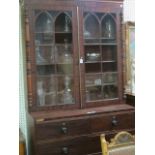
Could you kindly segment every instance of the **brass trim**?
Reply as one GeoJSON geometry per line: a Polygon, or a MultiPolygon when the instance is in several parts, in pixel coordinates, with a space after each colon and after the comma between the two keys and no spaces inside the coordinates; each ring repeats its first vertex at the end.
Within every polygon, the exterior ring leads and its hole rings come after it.
{"type": "Polygon", "coordinates": [[[45,120],[42,118],[38,119],[37,118],[36,122],[43,122],[45,120]]]}

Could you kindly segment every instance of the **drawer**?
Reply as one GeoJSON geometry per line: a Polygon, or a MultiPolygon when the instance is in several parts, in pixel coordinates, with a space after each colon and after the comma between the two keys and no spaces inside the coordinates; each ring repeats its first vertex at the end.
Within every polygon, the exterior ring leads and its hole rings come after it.
{"type": "MultiPolygon", "coordinates": [[[[69,140],[65,140],[58,142],[54,142],[41,144],[37,144],[36,148],[36,152],[35,155],[82,155],[95,154],[99,154],[101,151],[100,134],[102,133],[97,133],[99,134],[92,134],[88,136],[83,136],[79,137],[69,140]]],[[[106,133],[106,138],[108,141],[112,138],[113,138],[116,133],[120,131],[116,131],[114,132],[110,132],[106,133]]],[[[129,132],[133,134],[134,134],[134,130],[126,130],[129,132]]]]}
{"type": "Polygon", "coordinates": [[[134,129],[135,125],[134,121],[135,119],[134,112],[124,112],[120,113],[116,113],[104,115],[98,116],[91,118],[90,122],[91,126],[91,131],[92,133],[97,132],[107,131],[120,130],[130,129],[134,129]]]}
{"type": "Polygon", "coordinates": [[[82,136],[84,137],[80,137],[70,140],[65,140],[60,142],[50,143],[42,144],[38,144],[36,147],[36,155],[84,155],[99,152],[101,152],[100,137],[98,136],[94,136],[90,137],[82,136]]]}
{"type": "Polygon", "coordinates": [[[36,140],[47,140],[52,139],[54,140],[60,138],[64,138],[66,137],[79,135],[84,134],[89,134],[90,132],[90,126],[89,119],[85,119],[67,120],[66,118],[66,120],[54,122],[48,121],[47,123],[46,121],[38,124],[36,124],[35,133],[36,131],[36,140]]]}

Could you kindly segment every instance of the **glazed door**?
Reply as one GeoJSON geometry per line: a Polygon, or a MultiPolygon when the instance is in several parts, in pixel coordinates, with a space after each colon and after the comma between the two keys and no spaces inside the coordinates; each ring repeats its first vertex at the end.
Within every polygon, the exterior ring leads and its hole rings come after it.
{"type": "Polygon", "coordinates": [[[81,6],[79,12],[80,20],[80,24],[79,31],[81,39],[80,40],[80,56],[81,62],[80,66],[81,70],[81,81],[82,103],[83,107],[98,106],[96,105],[111,104],[118,103],[118,101],[122,99],[122,91],[121,93],[122,85],[122,65],[121,52],[120,31],[121,13],[122,9],[119,4],[112,4],[107,2],[103,3],[88,3],[84,2],[81,6]]]}
{"type": "Polygon", "coordinates": [[[105,2],[85,2],[83,1],[78,3],[78,6],[56,5],[34,5],[35,7],[31,6],[29,11],[30,38],[33,38],[30,42],[31,51],[28,50],[28,66],[32,69],[28,72],[29,90],[29,106],[32,111],[47,109],[79,108],[119,103],[123,99],[122,74],[122,54],[121,31],[121,20],[122,8],[121,3],[105,2]]]}
{"type": "Polygon", "coordinates": [[[78,62],[77,49],[77,38],[76,40],[77,34],[77,18],[76,7],[49,6],[43,7],[45,6],[34,7],[31,11],[32,15],[32,22],[31,28],[33,36],[34,64],[35,74],[33,80],[33,86],[35,91],[34,96],[35,100],[33,105],[35,109],[52,108],[57,109],[79,107],[79,89],[78,82],[79,84],[78,71],[78,67],[77,60],[78,62]]]}

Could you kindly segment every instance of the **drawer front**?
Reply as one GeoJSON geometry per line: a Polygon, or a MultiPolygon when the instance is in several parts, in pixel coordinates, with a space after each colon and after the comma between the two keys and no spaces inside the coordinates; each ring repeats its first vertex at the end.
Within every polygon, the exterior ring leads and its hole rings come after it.
{"type": "Polygon", "coordinates": [[[36,124],[36,139],[39,140],[45,140],[54,139],[52,140],[59,138],[64,138],[66,137],[79,135],[88,133],[89,135],[90,131],[90,124],[88,119],[76,119],[78,120],[73,120],[67,121],[69,120],[64,121],[54,122],[45,122],[38,124],[36,124]]]}
{"type": "Polygon", "coordinates": [[[134,129],[135,124],[134,120],[135,120],[134,112],[125,112],[127,113],[123,112],[125,113],[115,113],[107,115],[99,116],[98,116],[91,118],[90,122],[91,124],[91,131],[92,133],[97,132],[107,131],[120,130],[130,129],[134,129]]]}
{"type": "MultiPolygon", "coordinates": [[[[43,144],[38,144],[36,147],[36,151],[35,155],[81,155],[96,154],[96,155],[100,153],[101,151],[100,134],[102,133],[97,133],[99,134],[93,134],[90,136],[84,136],[80,137],[70,140],[65,140],[60,142],[56,142],[43,144]]],[[[116,132],[112,132],[106,133],[106,140],[110,141],[110,139],[114,137],[114,135],[119,131],[114,131],[116,132]]],[[[132,134],[134,134],[134,130],[129,130],[131,131],[126,130],[132,134]]]]}
{"type": "Polygon", "coordinates": [[[71,141],[67,140],[55,143],[40,144],[40,145],[38,144],[36,148],[36,155],[84,155],[99,152],[101,152],[100,139],[100,137],[99,136],[89,137],[84,137],[86,136],[82,137],[70,140],[71,141]]]}

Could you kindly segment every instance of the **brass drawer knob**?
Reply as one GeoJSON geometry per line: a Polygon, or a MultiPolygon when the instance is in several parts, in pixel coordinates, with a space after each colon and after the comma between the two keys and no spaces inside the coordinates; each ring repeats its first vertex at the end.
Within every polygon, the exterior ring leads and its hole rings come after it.
{"type": "Polygon", "coordinates": [[[68,155],[69,153],[69,148],[67,147],[63,147],[61,150],[61,154],[64,155],[68,155]]]}
{"type": "Polygon", "coordinates": [[[118,121],[114,115],[112,118],[112,126],[117,126],[118,125],[118,121]]]}
{"type": "Polygon", "coordinates": [[[66,127],[61,127],[61,131],[63,134],[67,134],[68,130],[68,128],[66,127]]]}

